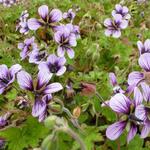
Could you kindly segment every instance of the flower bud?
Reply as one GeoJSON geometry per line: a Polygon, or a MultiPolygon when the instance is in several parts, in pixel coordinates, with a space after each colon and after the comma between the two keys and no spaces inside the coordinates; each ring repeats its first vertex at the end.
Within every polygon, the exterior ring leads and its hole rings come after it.
{"type": "Polygon", "coordinates": [[[47,128],[52,129],[53,129],[54,125],[55,127],[57,116],[52,115],[52,116],[47,117],[44,122],[44,124],[47,128]]]}
{"type": "Polygon", "coordinates": [[[90,83],[86,83],[85,82],[81,83],[80,87],[81,85],[81,93],[80,91],[81,95],[86,96],[91,96],[95,94],[96,92],[96,88],[95,84],[90,83]]]}
{"type": "Polygon", "coordinates": [[[81,113],[81,109],[78,105],[75,109],[74,107],[73,114],[73,115],[75,118],[79,118],[79,117],[81,113]]]}

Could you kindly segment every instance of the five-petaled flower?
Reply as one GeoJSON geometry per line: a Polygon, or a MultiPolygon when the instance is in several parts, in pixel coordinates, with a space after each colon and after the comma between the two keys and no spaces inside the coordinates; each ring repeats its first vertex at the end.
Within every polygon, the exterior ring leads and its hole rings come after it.
{"type": "Polygon", "coordinates": [[[65,57],[58,57],[54,54],[52,54],[47,58],[47,62],[40,63],[39,66],[39,70],[41,70],[42,72],[43,69],[47,71],[51,76],[54,74],[56,74],[56,76],[61,76],[66,71],[66,67],[63,65],[67,62],[66,61],[65,57]]]}
{"type": "Polygon", "coordinates": [[[69,9],[67,13],[66,11],[63,15],[63,18],[66,19],[70,19],[71,21],[75,18],[75,14],[72,9],[69,9]]]}
{"type": "Polygon", "coordinates": [[[8,86],[14,82],[16,73],[21,70],[22,67],[18,64],[14,65],[13,65],[9,70],[7,66],[3,64],[4,65],[0,65],[0,94],[1,94],[6,90],[8,86]]]}
{"type": "Polygon", "coordinates": [[[115,6],[115,10],[112,11],[112,16],[115,16],[116,14],[120,14],[124,19],[129,20],[131,18],[131,14],[130,16],[129,11],[127,7],[125,6],[119,5],[121,4],[116,4],[115,6]]]}
{"type": "Polygon", "coordinates": [[[109,126],[106,131],[106,135],[109,139],[114,140],[115,140],[122,134],[124,130],[127,126],[127,124],[130,124],[129,131],[127,138],[127,142],[129,143],[133,138],[136,135],[138,127],[137,128],[138,124],[142,123],[143,121],[135,116],[134,111],[136,107],[142,103],[143,99],[143,97],[139,89],[137,88],[135,88],[134,91],[134,100],[132,101],[127,97],[123,94],[122,93],[118,93],[111,98],[109,102],[109,107],[120,116],[120,120],[109,126]]]}
{"type": "Polygon", "coordinates": [[[38,48],[36,43],[34,42],[35,38],[33,36],[32,38],[26,39],[25,39],[24,43],[20,43],[18,44],[18,48],[22,50],[20,54],[20,55],[22,59],[22,60],[29,56],[30,56],[31,52],[36,51],[38,51],[38,48]]]}
{"type": "Polygon", "coordinates": [[[47,5],[43,5],[39,7],[38,10],[39,15],[41,18],[42,19],[38,19],[32,18],[28,20],[28,26],[30,30],[36,30],[41,27],[43,26],[46,27],[52,27],[52,29],[55,25],[55,23],[60,22],[58,21],[62,20],[62,12],[58,9],[53,9],[49,12],[48,6],[47,5]]]}
{"type": "Polygon", "coordinates": [[[44,109],[45,111],[47,101],[51,99],[52,97],[52,93],[58,92],[59,91],[63,88],[61,84],[57,82],[49,84],[49,82],[51,78],[50,74],[46,71],[42,70],[43,71],[39,71],[38,75],[36,80],[33,80],[30,74],[24,71],[20,71],[17,75],[17,80],[20,87],[21,88],[25,90],[27,90],[33,93],[35,98],[34,107],[33,105],[32,111],[32,115],[36,117],[39,117],[39,121],[41,121],[44,119],[40,119],[44,117],[43,114],[44,109]]]}
{"type": "Polygon", "coordinates": [[[104,26],[108,29],[105,29],[105,35],[107,36],[111,36],[115,38],[119,38],[121,35],[121,29],[123,29],[127,28],[128,24],[128,21],[123,19],[123,18],[120,14],[116,14],[112,17],[114,17],[113,19],[109,18],[105,19],[104,24],[104,26]]]}
{"type": "Polygon", "coordinates": [[[74,58],[74,50],[70,47],[75,47],[77,45],[76,38],[75,34],[71,33],[69,29],[66,27],[62,28],[64,29],[58,31],[54,34],[54,38],[55,40],[59,45],[57,49],[57,52],[58,56],[63,57],[65,54],[66,51],[70,59],[74,58]]]}

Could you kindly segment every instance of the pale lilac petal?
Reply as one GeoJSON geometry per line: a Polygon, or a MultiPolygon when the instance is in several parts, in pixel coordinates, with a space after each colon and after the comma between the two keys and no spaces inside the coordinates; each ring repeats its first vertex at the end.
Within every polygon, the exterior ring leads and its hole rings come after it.
{"type": "Polygon", "coordinates": [[[53,75],[49,74],[50,73],[45,70],[40,70],[42,71],[39,71],[38,75],[37,86],[37,90],[41,90],[40,89],[44,87],[42,86],[44,86],[48,83],[52,76],[53,75]]]}
{"type": "Polygon", "coordinates": [[[73,49],[71,48],[67,48],[67,52],[68,56],[70,59],[74,58],[75,54],[73,49]]]}
{"type": "Polygon", "coordinates": [[[150,53],[145,53],[141,55],[139,59],[139,65],[146,71],[150,71],[150,53]]]}
{"type": "Polygon", "coordinates": [[[130,73],[128,77],[128,84],[130,85],[134,84],[138,84],[140,81],[144,79],[144,74],[140,72],[136,71],[134,71],[130,73]]]}
{"type": "Polygon", "coordinates": [[[119,14],[117,14],[112,17],[114,17],[114,21],[117,23],[123,22],[122,21],[122,16],[119,14]]]}
{"type": "Polygon", "coordinates": [[[104,25],[105,27],[112,26],[112,19],[108,18],[106,20],[105,18],[104,25]]]}
{"type": "Polygon", "coordinates": [[[65,57],[60,57],[58,61],[58,63],[61,67],[62,66],[66,63],[66,61],[65,57]]]}
{"type": "Polygon", "coordinates": [[[115,8],[117,11],[118,13],[121,9],[122,11],[122,6],[119,4],[117,4],[116,3],[115,8]]]}
{"type": "Polygon", "coordinates": [[[112,86],[116,86],[117,85],[117,81],[116,77],[114,73],[109,73],[109,77],[110,83],[112,86]]]}
{"type": "Polygon", "coordinates": [[[140,53],[141,55],[144,48],[144,46],[142,42],[140,41],[137,42],[138,49],[140,53]]]}
{"type": "Polygon", "coordinates": [[[112,34],[113,37],[115,38],[119,38],[121,35],[121,31],[119,30],[114,30],[112,34]]]}
{"type": "Polygon", "coordinates": [[[132,124],[131,125],[127,138],[127,143],[129,143],[135,136],[137,132],[137,128],[136,125],[132,124]]]}
{"type": "Polygon", "coordinates": [[[19,43],[18,45],[18,49],[23,49],[24,45],[23,43],[19,43]]]}
{"type": "Polygon", "coordinates": [[[130,106],[131,102],[129,99],[130,98],[127,98],[124,94],[120,93],[119,93],[115,95],[110,99],[109,105],[112,109],[113,110],[118,113],[121,113],[128,114],[130,110],[130,106]]]}
{"type": "Polygon", "coordinates": [[[111,36],[113,32],[111,32],[113,31],[109,29],[105,29],[105,35],[109,37],[110,36],[111,36]]]}
{"type": "Polygon", "coordinates": [[[62,12],[58,9],[53,9],[50,13],[50,17],[49,20],[50,18],[50,23],[53,22],[60,22],[58,21],[62,20],[62,12]]]}
{"type": "Polygon", "coordinates": [[[104,107],[109,106],[109,101],[111,100],[107,100],[101,104],[101,107],[104,107]]]}
{"type": "Polygon", "coordinates": [[[42,19],[45,21],[47,20],[47,15],[48,17],[49,10],[47,5],[43,5],[38,8],[38,12],[42,19]]]}
{"type": "Polygon", "coordinates": [[[54,54],[52,54],[48,56],[47,61],[52,64],[54,64],[57,60],[58,57],[54,54]]]}
{"type": "Polygon", "coordinates": [[[1,87],[0,90],[0,94],[1,94],[5,91],[5,87],[1,87]]]}
{"type": "Polygon", "coordinates": [[[57,92],[63,89],[62,85],[61,84],[56,82],[56,83],[49,84],[45,89],[44,93],[47,94],[49,94],[57,92]]]}
{"type": "Polygon", "coordinates": [[[10,72],[12,76],[13,76],[19,71],[23,68],[22,67],[20,64],[16,64],[14,65],[10,68],[10,72]]]}
{"type": "Polygon", "coordinates": [[[128,21],[126,20],[122,20],[121,25],[120,23],[120,28],[123,29],[127,28],[128,25],[128,21]]]}
{"type": "Polygon", "coordinates": [[[69,42],[70,46],[71,46],[75,47],[77,44],[76,40],[76,36],[74,34],[70,34],[69,38],[69,42]]]}
{"type": "Polygon", "coordinates": [[[145,109],[145,106],[141,104],[142,105],[138,105],[135,110],[135,116],[139,119],[145,121],[147,118],[147,113],[145,109]]]}
{"type": "Polygon", "coordinates": [[[36,19],[34,18],[32,18],[27,21],[29,29],[32,30],[36,30],[42,26],[41,22],[40,22],[36,19]]]}
{"type": "Polygon", "coordinates": [[[135,87],[134,90],[134,98],[135,106],[137,106],[141,104],[142,104],[143,98],[141,91],[140,92],[139,88],[135,87]]]}
{"type": "Polygon", "coordinates": [[[59,76],[63,75],[66,70],[66,67],[64,66],[60,68],[56,74],[58,76],[59,76]]]}
{"type": "Polygon", "coordinates": [[[149,135],[150,131],[150,121],[147,121],[143,128],[142,129],[141,134],[141,138],[145,138],[149,135]]]}
{"type": "Polygon", "coordinates": [[[17,80],[20,87],[20,88],[31,91],[33,90],[33,84],[32,79],[30,75],[29,73],[28,75],[28,73],[24,71],[20,71],[17,75],[17,80]]]}
{"type": "Polygon", "coordinates": [[[65,49],[61,46],[59,46],[57,50],[57,54],[59,57],[63,57],[65,54],[65,49]]]}
{"type": "Polygon", "coordinates": [[[143,93],[144,100],[147,102],[150,102],[150,89],[149,85],[144,82],[142,82],[141,85],[143,93]]]}
{"type": "Polygon", "coordinates": [[[62,33],[60,31],[57,31],[54,35],[54,40],[58,43],[62,42],[61,41],[61,39],[62,33]]]}
{"type": "Polygon", "coordinates": [[[111,125],[107,128],[106,133],[107,138],[109,138],[111,140],[115,140],[122,134],[124,130],[126,125],[126,121],[119,121],[111,125]]]}
{"type": "Polygon", "coordinates": [[[32,110],[32,114],[34,117],[38,117],[40,115],[45,111],[46,107],[46,103],[44,101],[40,100],[35,100],[32,110]]]}
{"type": "Polygon", "coordinates": [[[144,43],[145,50],[146,52],[150,52],[150,39],[147,39],[144,43]]]}
{"type": "Polygon", "coordinates": [[[7,75],[9,71],[8,70],[7,66],[3,64],[4,65],[0,65],[0,78],[6,78],[7,75]]]}

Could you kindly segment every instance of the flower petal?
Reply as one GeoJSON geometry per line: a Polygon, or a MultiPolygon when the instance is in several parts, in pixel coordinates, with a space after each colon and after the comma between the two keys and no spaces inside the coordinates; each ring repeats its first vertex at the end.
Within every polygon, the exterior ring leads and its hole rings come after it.
{"type": "Polygon", "coordinates": [[[130,106],[131,102],[124,94],[120,93],[119,93],[115,95],[110,99],[109,105],[112,109],[113,110],[118,113],[121,113],[128,114],[130,110],[130,106]]]}
{"type": "Polygon", "coordinates": [[[139,59],[139,65],[146,71],[150,71],[150,53],[145,53],[141,55],[139,59]]]}
{"type": "Polygon", "coordinates": [[[148,119],[147,121],[143,128],[142,129],[141,134],[141,138],[145,138],[149,135],[150,131],[150,121],[148,119]]]}
{"type": "Polygon", "coordinates": [[[66,67],[64,66],[60,68],[56,74],[58,76],[59,76],[63,75],[66,70],[66,67]]]}
{"type": "Polygon", "coordinates": [[[33,106],[32,111],[32,115],[35,117],[37,117],[43,113],[46,109],[46,103],[44,101],[36,99],[33,106]]]}
{"type": "Polygon", "coordinates": [[[55,83],[50,84],[45,88],[44,92],[45,94],[49,94],[57,92],[63,89],[62,85],[59,83],[55,82],[55,83]]]}
{"type": "Polygon", "coordinates": [[[71,48],[66,48],[68,56],[70,59],[74,58],[75,54],[73,49],[71,48]]]}
{"type": "Polygon", "coordinates": [[[150,102],[150,89],[149,85],[144,82],[142,82],[141,85],[143,93],[144,100],[147,102],[150,102]]]}
{"type": "Polygon", "coordinates": [[[137,132],[137,128],[135,124],[131,124],[131,125],[127,138],[127,143],[128,143],[133,139],[137,132]]]}
{"type": "Polygon", "coordinates": [[[42,86],[44,86],[48,83],[52,76],[52,74],[49,74],[49,72],[42,70],[40,72],[39,70],[37,82],[37,86],[36,89],[39,90],[42,88],[44,87],[42,86]]]}
{"type": "Polygon", "coordinates": [[[29,73],[28,73],[24,71],[20,71],[17,75],[17,80],[20,87],[21,88],[26,90],[33,91],[33,84],[32,79],[29,73]]]}
{"type": "Polygon", "coordinates": [[[20,64],[16,64],[14,65],[10,68],[10,72],[12,76],[13,76],[19,71],[23,68],[22,67],[20,64]]]}
{"type": "Polygon", "coordinates": [[[63,46],[59,46],[57,49],[57,55],[61,57],[63,57],[65,54],[65,50],[63,46]]]}
{"type": "Polygon", "coordinates": [[[43,25],[42,24],[42,23],[37,20],[38,19],[32,18],[28,20],[27,23],[30,30],[36,30],[43,25]]]}
{"type": "Polygon", "coordinates": [[[139,119],[143,121],[145,121],[147,119],[147,115],[146,111],[145,106],[141,104],[142,105],[138,105],[135,110],[135,116],[139,119]]]}
{"type": "Polygon", "coordinates": [[[107,138],[109,138],[111,140],[115,140],[122,134],[124,130],[126,125],[126,121],[119,121],[111,125],[107,128],[106,133],[107,138]]]}
{"type": "Polygon", "coordinates": [[[48,6],[47,5],[43,5],[38,8],[38,12],[41,17],[44,21],[47,21],[47,17],[49,12],[48,6]]]}
{"type": "Polygon", "coordinates": [[[116,86],[117,85],[117,81],[116,77],[114,73],[109,73],[109,77],[110,83],[112,86],[116,86]]]}
{"type": "Polygon", "coordinates": [[[136,84],[137,85],[143,78],[144,80],[144,74],[140,72],[136,71],[132,72],[131,72],[128,77],[128,84],[131,85],[136,84]]]}
{"type": "Polygon", "coordinates": [[[63,16],[61,11],[58,9],[53,9],[50,13],[50,18],[49,19],[50,23],[55,22],[60,22],[58,21],[62,20],[62,16],[63,16]]]}
{"type": "Polygon", "coordinates": [[[135,106],[137,106],[141,104],[142,104],[143,98],[142,94],[139,89],[140,88],[135,87],[134,90],[134,98],[135,106]]]}

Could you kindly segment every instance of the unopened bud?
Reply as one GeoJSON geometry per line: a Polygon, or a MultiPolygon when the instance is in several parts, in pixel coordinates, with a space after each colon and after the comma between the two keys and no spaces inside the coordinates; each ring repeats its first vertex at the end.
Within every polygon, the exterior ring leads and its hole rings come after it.
{"type": "Polygon", "coordinates": [[[75,109],[74,107],[73,114],[73,115],[75,118],[79,118],[79,117],[81,113],[81,109],[78,105],[75,109]]]}
{"type": "Polygon", "coordinates": [[[53,129],[56,123],[57,116],[52,115],[52,116],[47,117],[44,122],[45,126],[50,129],[53,129]]]}
{"type": "Polygon", "coordinates": [[[82,83],[81,84],[81,95],[86,96],[91,96],[95,94],[96,92],[96,88],[95,84],[90,83],[86,83],[84,82],[82,83]]]}

